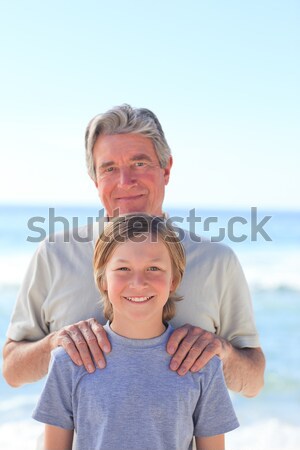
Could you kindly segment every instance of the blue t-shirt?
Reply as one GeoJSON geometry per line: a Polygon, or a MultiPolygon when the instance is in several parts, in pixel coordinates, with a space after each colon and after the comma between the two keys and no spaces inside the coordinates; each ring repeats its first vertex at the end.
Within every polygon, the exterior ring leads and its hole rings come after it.
{"type": "Polygon", "coordinates": [[[173,330],[170,325],[161,336],[147,340],[125,338],[113,332],[107,323],[105,327],[112,346],[112,351],[107,356],[107,367],[103,370],[98,369],[90,375],[83,367],[76,366],[61,347],[53,351],[46,384],[33,414],[33,418],[39,421],[67,429],[75,429],[77,435],[76,450],[192,450],[192,436],[211,436],[224,433],[237,428],[238,424],[224,380],[220,358],[215,357],[198,373],[189,373],[182,377],[169,369],[170,357],[166,351],[166,344],[173,330]]]}

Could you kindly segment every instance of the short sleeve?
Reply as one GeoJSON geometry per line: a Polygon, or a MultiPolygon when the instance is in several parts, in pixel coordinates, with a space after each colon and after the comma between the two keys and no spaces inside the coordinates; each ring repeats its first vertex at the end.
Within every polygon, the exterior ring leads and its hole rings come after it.
{"type": "Polygon", "coordinates": [[[52,352],[48,376],[37,405],[32,415],[34,419],[43,423],[52,425],[67,429],[74,429],[74,423],[72,407],[72,362],[61,347],[52,352]]]}
{"type": "Polygon", "coordinates": [[[198,437],[208,437],[213,436],[231,431],[238,427],[239,424],[233,408],[225,382],[222,369],[221,361],[218,357],[214,357],[199,373],[200,377],[200,394],[198,402],[193,415],[194,425],[194,435],[198,437]]]}
{"type": "Polygon", "coordinates": [[[259,339],[255,323],[251,297],[249,289],[243,270],[237,257],[233,251],[229,249],[230,251],[228,255],[226,271],[226,276],[224,276],[223,285],[220,302],[220,328],[217,333],[226,338],[234,346],[238,348],[243,348],[248,347],[252,348],[260,346],[259,339]]]}
{"type": "Polygon", "coordinates": [[[44,337],[50,333],[44,317],[43,310],[43,305],[48,295],[51,284],[51,276],[48,262],[47,261],[46,245],[43,241],[36,251],[31,260],[21,287],[6,335],[10,339],[17,341],[23,340],[36,341],[44,337]]]}

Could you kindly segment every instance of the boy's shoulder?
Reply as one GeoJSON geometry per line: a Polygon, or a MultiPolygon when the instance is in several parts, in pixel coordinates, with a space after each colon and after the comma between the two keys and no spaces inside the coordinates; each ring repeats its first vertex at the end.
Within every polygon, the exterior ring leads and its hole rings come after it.
{"type": "Polygon", "coordinates": [[[67,353],[61,346],[51,351],[51,357],[49,366],[48,377],[51,377],[53,379],[60,380],[60,382],[65,382],[74,388],[83,377],[88,374],[84,366],[79,366],[75,364],[67,353]]]}
{"type": "Polygon", "coordinates": [[[51,351],[51,355],[52,359],[58,360],[62,360],[67,359],[67,356],[70,359],[69,355],[67,353],[64,349],[64,348],[60,346],[58,347],[57,347],[51,351]]]}
{"type": "Polygon", "coordinates": [[[210,370],[215,371],[222,367],[222,362],[219,356],[215,355],[216,356],[213,356],[211,360],[206,364],[207,370],[210,370]]]}
{"type": "Polygon", "coordinates": [[[80,369],[81,366],[77,366],[72,360],[68,354],[64,349],[63,347],[58,347],[51,351],[51,354],[50,367],[54,365],[64,366],[69,368],[69,370],[76,371],[76,369],[80,369]]]}
{"type": "Polygon", "coordinates": [[[215,355],[204,367],[197,372],[195,372],[195,376],[200,379],[202,383],[207,384],[209,384],[212,379],[218,374],[221,374],[222,379],[223,377],[223,372],[222,363],[221,359],[217,356],[215,355]]]}

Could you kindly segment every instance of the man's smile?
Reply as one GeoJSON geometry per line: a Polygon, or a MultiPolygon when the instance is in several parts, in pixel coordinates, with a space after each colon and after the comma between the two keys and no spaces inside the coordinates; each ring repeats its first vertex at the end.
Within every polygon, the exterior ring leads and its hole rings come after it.
{"type": "Polygon", "coordinates": [[[142,193],[142,194],[131,195],[129,196],[130,195],[122,196],[118,196],[114,198],[118,201],[120,201],[133,200],[138,199],[146,195],[142,193]]]}

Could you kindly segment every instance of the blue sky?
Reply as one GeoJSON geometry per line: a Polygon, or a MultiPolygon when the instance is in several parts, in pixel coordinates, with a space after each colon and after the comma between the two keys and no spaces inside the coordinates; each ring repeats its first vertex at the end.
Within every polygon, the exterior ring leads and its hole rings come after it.
{"type": "Polygon", "coordinates": [[[171,181],[167,189],[166,204],[178,206],[287,208],[299,210],[300,124],[300,3],[296,1],[259,0],[249,1],[135,1],[57,1],[5,1],[0,2],[1,69],[0,74],[1,97],[0,108],[1,131],[0,203],[47,203],[51,206],[58,203],[97,204],[97,192],[86,174],[83,140],[86,124],[94,115],[123,102],[152,109],[159,117],[174,155],[174,166],[171,181]]]}

